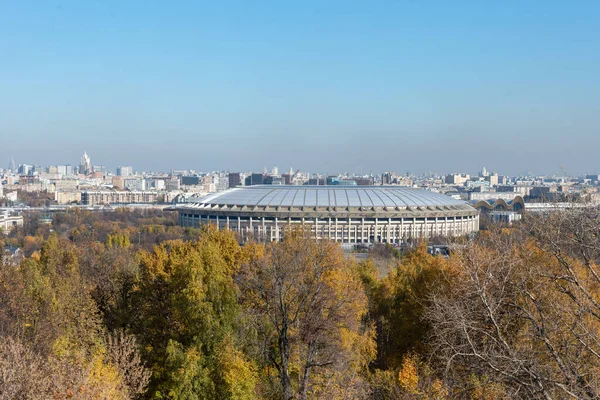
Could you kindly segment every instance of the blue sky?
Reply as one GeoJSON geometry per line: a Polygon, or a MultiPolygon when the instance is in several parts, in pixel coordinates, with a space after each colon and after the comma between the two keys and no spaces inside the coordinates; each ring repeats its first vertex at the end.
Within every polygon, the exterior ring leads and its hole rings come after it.
{"type": "Polygon", "coordinates": [[[301,1],[218,1],[70,1],[52,2],[0,0],[0,165],[5,166],[13,155],[17,163],[75,164],[86,149],[95,164],[114,166],[128,163],[139,169],[165,170],[175,168],[248,170],[277,165],[325,172],[396,171],[474,172],[484,165],[501,173],[555,173],[562,166],[570,173],[600,172],[597,154],[600,143],[600,2],[506,1],[301,1]]]}

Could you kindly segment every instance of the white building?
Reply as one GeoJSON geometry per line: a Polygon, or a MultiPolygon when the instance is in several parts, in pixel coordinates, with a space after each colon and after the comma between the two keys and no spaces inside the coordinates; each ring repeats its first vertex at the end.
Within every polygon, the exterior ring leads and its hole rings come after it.
{"type": "Polygon", "coordinates": [[[6,213],[2,213],[4,214],[0,214],[0,230],[6,234],[7,234],[13,229],[19,226],[23,226],[23,216],[10,216],[6,213]]]}
{"type": "Polygon", "coordinates": [[[117,176],[129,176],[133,175],[133,168],[130,166],[118,166],[116,172],[117,172],[117,176]]]}

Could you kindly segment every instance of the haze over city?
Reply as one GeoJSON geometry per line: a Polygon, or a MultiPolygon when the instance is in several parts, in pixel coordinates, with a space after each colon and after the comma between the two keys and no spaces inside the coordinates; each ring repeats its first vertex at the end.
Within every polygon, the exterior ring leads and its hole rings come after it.
{"type": "Polygon", "coordinates": [[[79,399],[144,400],[339,400],[496,399],[511,400],[600,399],[600,1],[435,0],[179,1],[104,0],[0,1],[0,400],[79,399]]]}
{"type": "Polygon", "coordinates": [[[598,2],[444,2],[402,1],[369,3],[353,2],[303,2],[295,4],[276,2],[77,2],[44,3],[21,1],[0,4],[0,137],[0,166],[5,167],[14,156],[18,163],[75,164],[85,149],[102,165],[131,165],[140,170],[200,169],[262,170],[264,164],[326,172],[379,172],[389,170],[424,172],[476,171],[484,164],[509,174],[535,173],[552,175],[563,166],[570,174],[598,173],[600,100],[598,2]]]}

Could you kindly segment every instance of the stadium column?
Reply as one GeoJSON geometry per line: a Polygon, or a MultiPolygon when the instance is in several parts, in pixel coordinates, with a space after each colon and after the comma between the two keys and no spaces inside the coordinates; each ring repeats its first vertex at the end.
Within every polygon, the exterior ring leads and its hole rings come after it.
{"type": "MultiPolygon", "coordinates": [[[[361,242],[364,241],[365,229],[365,227],[364,218],[361,218],[361,242]]],[[[358,243],[358,235],[357,233],[355,239],[356,243],[358,243]]]]}
{"type": "Polygon", "coordinates": [[[404,223],[404,218],[402,217],[400,217],[400,231],[399,236],[403,241],[404,237],[404,226],[403,221],[404,223]]]}
{"type": "Polygon", "coordinates": [[[416,237],[417,235],[417,222],[416,217],[413,217],[413,221],[411,229],[411,237],[416,237]]]}
{"type": "Polygon", "coordinates": [[[337,243],[338,233],[338,219],[339,218],[335,217],[335,221],[334,225],[335,223],[334,233],[335,231],[334,235],[334,239],[337,243]]]}

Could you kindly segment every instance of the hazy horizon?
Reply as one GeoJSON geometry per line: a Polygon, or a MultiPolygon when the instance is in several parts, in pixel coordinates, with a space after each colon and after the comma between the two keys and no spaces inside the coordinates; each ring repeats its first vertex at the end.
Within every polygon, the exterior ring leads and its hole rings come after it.
{"type": "Polygon", "coordinates": [[[95,165],[131,165],[137,170],[168,170],[175,169],[257,171],[277,165],[282,172],[292,167],[317,172],[457,172],[474,173],[482,167],[504,174],[532,173],[550,175],[564,171],[569,174],[600,173],[597,154],[600,143],[600,53],[599,2],[440,2],[404,1],[368,3],[332,2],[303,2],[299,4],[231,2],[199,4],[195,2],[87,2],[65,1],[59,4],[24,1],[0,4],[0,168],[6,168],[12,156],[17,163],[76,165],[85,149],[95,165]]]}

